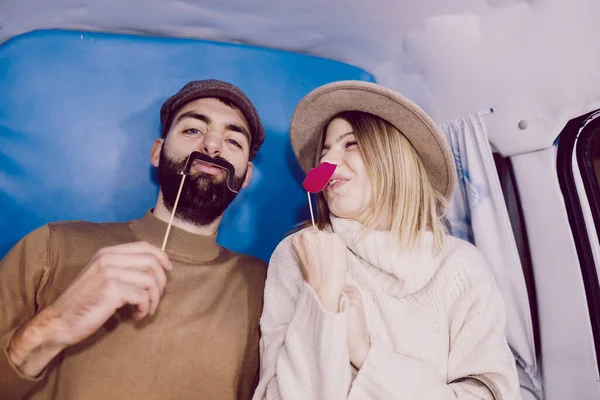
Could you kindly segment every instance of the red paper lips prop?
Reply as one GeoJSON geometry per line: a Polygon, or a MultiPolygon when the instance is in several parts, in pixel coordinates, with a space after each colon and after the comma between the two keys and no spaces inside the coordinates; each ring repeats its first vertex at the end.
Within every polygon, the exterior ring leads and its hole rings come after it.
{"type": "Polygon", "coordinates": [[[311,169],[307,175],[303,183],[303,187],[310,193],[318,193],[324,189],[327,185],[331,179],[336,169],[337,165],[323,162],[316,168],[311,169]]]}

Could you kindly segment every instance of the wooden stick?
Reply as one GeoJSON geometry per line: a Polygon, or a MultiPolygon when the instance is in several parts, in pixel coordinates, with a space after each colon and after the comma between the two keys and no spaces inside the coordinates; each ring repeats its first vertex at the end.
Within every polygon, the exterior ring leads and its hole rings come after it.
{"type": "Polygon", "coordinates": [[[307,191],[308,200],[310,211],[313,228],[316,228],[315,223],[313,212],[311,199],[310,194],[311,193],[307,191]]]}
{"type": "Polygon", "coordinates": [[[170,230],[175,213],[183,186],[185,180],[186,174],[183,174],[182,177],[180,185],[176,198],[173,208],[168,226],[165,235],[161,250],[164,251],[165,249],[170,230]]]}

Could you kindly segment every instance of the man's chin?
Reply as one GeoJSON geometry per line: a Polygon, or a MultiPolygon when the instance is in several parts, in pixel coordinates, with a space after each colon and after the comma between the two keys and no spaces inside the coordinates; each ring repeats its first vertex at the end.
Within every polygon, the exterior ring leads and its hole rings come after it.
{"type": "Polygon", "coordinates": [[[209,174],[205,172],[201,171],[194,171],[194,173],[189,173],[187,179],[195,181],[199,183],[209,183],[213,185],[225,184],[226,174],[222,173],[215,175],[209,174]]]}

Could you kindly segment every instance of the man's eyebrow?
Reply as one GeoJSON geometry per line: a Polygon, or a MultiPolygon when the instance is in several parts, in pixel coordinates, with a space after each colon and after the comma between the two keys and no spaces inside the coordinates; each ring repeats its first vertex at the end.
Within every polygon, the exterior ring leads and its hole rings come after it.
{"type": "MultiPolygon", "coordinates": [[[[354,131],[350,131],[339,136],[335,141],[336,143],[340,142],[347,137],[351,135],[354,135],[354,131]]],[[[323,150],[327,150],[331,147],[326,144],[323,144],[322,149],[323,150]]]]}
{"type": "Polygon", "coordinates": [[[245,136],[249,144],[251,140],[250,134],[246,128],[240,125],[236,124],[229,124],[226,126],[226,130],[228,130],[241,133],[245,136]]]}
{"type": "MultiPolygon", "coordinates": [[[[213,121],[209,117],[203,114],[199,113],[195,111],[189,111],[184,113],[177,117],[175,123],[178,123],[185,119],[190,118],[198,120],[207,123],[205,124],[209,124],[213,121]]],[[[249,132],[244,126],[237,124],[231,123],[226,125],[226,130],[242,133],[250,144],[251,141],[251,137],[249,132]]]]}
{"type": "Polygon", "coordinates": [[[188,111],[178,116],[175,122],[178,123],[187,118],[190,118],[198,120],[207,123],[205,124],[209,124],[211,123],[211,119],[207,116],[194,111],[188,111]]]}

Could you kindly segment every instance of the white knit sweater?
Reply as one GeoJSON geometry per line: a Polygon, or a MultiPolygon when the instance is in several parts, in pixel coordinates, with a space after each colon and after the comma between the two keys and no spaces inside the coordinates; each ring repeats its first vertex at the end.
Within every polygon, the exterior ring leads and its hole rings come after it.
{"type": "Polygon", "coordinates": [[[348,283],[358,288],[362,295],[367,328],[371,339],[371,347],[359,372],[350,365],[347,347],[347,312],[332,313],[323,309],[314,291],[305,283],[289,236],[280,243],[271,257],[265,291],[263,314],[261,320],[261,364],[260,379],[254,399],[317,400],[340,399],[521,399],[515,364],[504,334],[505,322],[504,303],[483,257],[470,243],[448,236],[441,251],[435,257],[432,252],[433,236],[429,233],[423,234],[410,254],[400,252],[387,231],[370,232],[363,236],[364,228],[358,222],[332,217],[332,228],[348,245],[348,283]]]}

